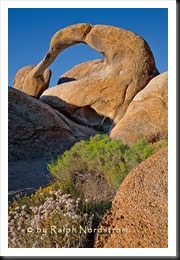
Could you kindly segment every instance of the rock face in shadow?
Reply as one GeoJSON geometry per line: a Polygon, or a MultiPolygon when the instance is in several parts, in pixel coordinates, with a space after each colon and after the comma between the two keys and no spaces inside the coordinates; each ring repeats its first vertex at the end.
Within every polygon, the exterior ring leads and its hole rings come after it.
{"type": "Polygon", "coordinates": [[[129,106],[124,116],[109,133],[111,138],[121,139],[125,143],[129,144],[134,142],[139,139],[146,138],[150,142],[168,138],[168,73],[166,72],[157,76],[150,81],[146,87],[135,96],[129,106]]]}
{"type": "Polygon", "coordinates": [[[9,110],[8,120],[9,120],[8,130],[9,152],[9,160],[11,161],[23,159],[24,160],[30,159],[45,158],[51,158],[56,155],[60,154],[71,146],[76,142],[82,139],[88,138],[88,137],[97,133],[95,130],[84,127],[77,124],[68,119],[57,111],[53,109],[44,103],[23,93],[20,91],[13,88],[9,88],[8,106],[9,110]]]}
{"type": "Polygon", "coordinates": [[[95,241],[94,247],[107,248],[168,248],[168,152],[167,148],[163,148],[140,164],[135,167],[128,175],[120,186],[118,191],[113,200],[111,209],[103,218],[99,227],[101,230],[105,230],[104,234],[98,232],[95,241]],[[106,233],[108,228],[112,233],[106,233]]]}
{"type": "Polygon", "coordinates": [[[38,159],[30,159],[14,161],[8,163],[8,199],[9,203],[11,203],[16,195],[20,193],[24,195],[24,194],[29,195],[36,191],[38,188],[43,186],[48,185],[52,178],[51,178],[50,174],[47,169],[47,163],[50,161],[47,159],[42,159],[36,158],[38,159]]]}

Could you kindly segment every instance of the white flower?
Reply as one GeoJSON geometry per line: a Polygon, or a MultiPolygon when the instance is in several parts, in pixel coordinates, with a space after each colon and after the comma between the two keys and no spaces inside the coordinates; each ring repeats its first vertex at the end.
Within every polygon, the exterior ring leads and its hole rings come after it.
{"type": "Polygon", "coordinates": [[[86,214],[85,212],[84,217],[87,218],[88,216],[87,212],[86,214]]]}
{"type": "Polygon", "coordinates": [[[21,208],[24,210],[26,207],[26,205],[23,205],[21,208]]]}

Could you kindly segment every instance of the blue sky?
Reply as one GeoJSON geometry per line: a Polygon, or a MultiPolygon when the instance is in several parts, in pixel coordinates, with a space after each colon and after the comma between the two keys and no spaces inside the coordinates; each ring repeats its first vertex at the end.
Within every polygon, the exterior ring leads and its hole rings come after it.
{"type": "MultiPolygon", "coordinates": [[[[12,86],[14,77],[17,71],[24,66],[29,65],[36,65],[45,55],[49,48],[49,43],[51,38],[55,32],[70,25],[77,23],[103,24],[116,26],[133,32],[144,38],[148,43],[153,53],[156,63],[156,65],[160,73],[164,72],[168,70],[168,8],[96,8],[13,8],[8,8],[8,81],[9,86],[12,86]]],[[[60,76],[65,72],[81,62],[98,58],[102,58],[101,54],[92,49],[88,46],[84,44],[78,44],[63,51],[49,68],[52,70],[52,75],[50,83],[50,87],[56,85],[60,76]]]]}

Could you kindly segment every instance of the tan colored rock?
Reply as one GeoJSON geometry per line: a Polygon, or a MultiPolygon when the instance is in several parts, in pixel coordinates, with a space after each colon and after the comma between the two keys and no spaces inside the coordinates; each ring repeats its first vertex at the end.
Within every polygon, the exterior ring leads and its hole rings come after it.
{"type": "Polygon", "coordinates": [[[93,27],[93,25],[85,23],[81,23],[79,24],[75,24],[67,27],[56,32],[51,39],[49,51],[53,53],[57,52],[56,55],[60,53],[63,50],[68,47],[74,45],[78,43],[85,42],[86,37],[93,27]]]}
{"type": "Polygon", "coordinates": [[[91,29],[91,25],[87,24],[76,24],[78,25],[73,25],[59,31],[53,36],[50,43],[50,47],[49,51],[41,62],[36,66],[28,66],[18,71],[15,77],[15,81],[14,87],[21,90],[27,94],[37,98],[48,88],[51,75],[51,70],[46,70],[48,66],[52,63],[59,53],[63,51],[66,48],[70,46],[78,43],[83,42],[87,34],[91,29]]]}
{"type": "Polygon", "coordinates": [[[15,78],[15,87],[32,96],[37,98],[41,95],[40,99],[52,107],[84,124],[102,126],[107,129],[114,124],[116,124],[124,115],[130,103],[136,94],[144,88],[150,80],[158,74],[152,52],[146,42],[142,38],[131,32],[120,28],[104,25],[94,25],[85,24],[77,24],[69,26],[55,33],[50,42],[50,46],[48,52],[40,63],[33,67],[26,67],[19,71],[15,78]],[[78,43],[83,43],[87,44],[91,47],[104,55],[104,60],[98,60],[86,62],[77,66],[63,75],[61,82],[65,80],[65,82],[57,86],[45,90],[48,86],[51,72],[47,70],[48,67],[63,50],[78,43]]]}
{"type": "Polygon", "coordinates": [[[23,91],[23,85],[25,78],[27,75],[34,67],[33,65],[28,65],[30,66],[26,66],[22,68],[16,73],[13,83],[13,87],[22,91],[23,91]]]}
{"type": "Polygon", "coordinates": [[[163,148],[145,161],[137,166],[130,172],[121,185],[112,203],[112,208],[103,218],[99,227],[100,230],[104,230],[104,234],[99,232],[96,236],[94,247],[107,248],[168,248],[168,157],[168,152],[167,148],[163,148]],[[106,233],[108,228],[112,233],[106,233]]]}
{"type": "Polygon", "coordinates": [[[29,95],[37,98],[48,88],[51,76],[51,70],[47,69],[45,69],[45,70],[42,75],[41,75],[36,78],[34,78],[34,70],[35,66],[31,65],[21,68],[17,73],[16,73],[13,84],[13,87],[20,90],[25,93],[29,95]]]}
{"type": "Polygon", "coordinates": [[[49,54],[46,57],[38,66],[42,69],[44,65],[49,63],[55,55],[60,53],[63,49],[79,42],[83,42],[87,44],[104,55],[104,60],[98,60],[86,62],[77,66],[62,76],[64,83],[46,90],[40,98],[44,102],[64,113],[68,113],[73,117],[84,122],[88,116],[77,117],[77,109],[81,112],[81,107],[88,107],[94,110],[97,114],[94,124],[97,123],[103,119],[107,118],[116,123],[122,118],[134,96],[145,87],[149,80],[158,74],[152,53],[147,43],[141,38],[133,33],[117,27],[102,25],[98,25],[76,24],[59,31],[53,37],[51,41],[49,54]],[[57,97],[55,101],[53,97],[57,97]]]}
{"type": "Polygon", "coordinates": [[[53,109],[46,104],[25,94],[20,91],[13,88],[9,88],[8,99],[8,143],[9,161],[43,158],[48,158],[48,159],[61,154],[65,150],[72,146],[76,142],[82,139],[86,139],[98,132],[88,128],[77,124],[68,119],[59,112],[53,109]]]}
{"type": "MultiPolygon", "coordinates": [[[[87,44],[104,55],[104,60],[101,60],[86,62],[77,66],[62,76],[64,78],[71,78],[76,80],[67,82],[49,89],[44,92],[41,97],[41,100],[53,107],[55,102],[55,108],[64,113],[69,109],[69,105],[72,105],[71,116],[77,119],[76,112],[76,108],[90,107],[99,115],[117,122],[124,114],[131,100],[138,92],[144,88],[151,78],[158,74],[152,53],[148,45],[143,39],[131,32],[111,26],[101,25],[91,26],[91,29],[81,41],[87,44]],[[54,96],[60,98],[54,101],[54,96]]],[[[62,49],[61,45],[66,47],[65,43],[68,38],[67,35],[71,31],[69,26],[67,30],[68,33],[65,35],[66,27],[61,35],[61,31],[57,32],[58,37],[54,37],[51,46],[52,50],[56,45],[60,49],[62,49]]],[[[72,43],[72,35],[69,34],[70,39],[70,43],[72,43]]],[[[72,28],[78,27],[81,25],[74,25],[72,28]]],[[[85,121],[82,116],[82,121],[85,121]]]]}
{"type": "Polygon", "coordinates": [[[110,137],[113,138],[120,139],[125,143],[129,144],[134,142],[139,139],[144,138],[151,142],[162,139],[168,139],[168,73],[166,72],[157,76],[151,80],[145,88],[136,95],[130,104],[125,115],[116,125],[110,132],[110,137]]]}

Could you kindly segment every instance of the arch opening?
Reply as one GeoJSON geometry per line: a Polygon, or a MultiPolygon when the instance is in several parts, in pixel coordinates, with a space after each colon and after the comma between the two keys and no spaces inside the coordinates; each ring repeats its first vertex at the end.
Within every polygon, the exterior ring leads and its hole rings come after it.
{"type": "Polygon", "coordinates": [[[60,53],[49,67],[49,68],[52,72],[49,88],[58,84],[75,80],[75,78],[63,78],[59,80],[62,75],[77,65],[78,65],[85,62],[98,59],[103,60],[104,60],[104,56],[103,55],[86,44],[82,43],[78,43],[78,44],[68,47],[65,49],[60,53]]]}

